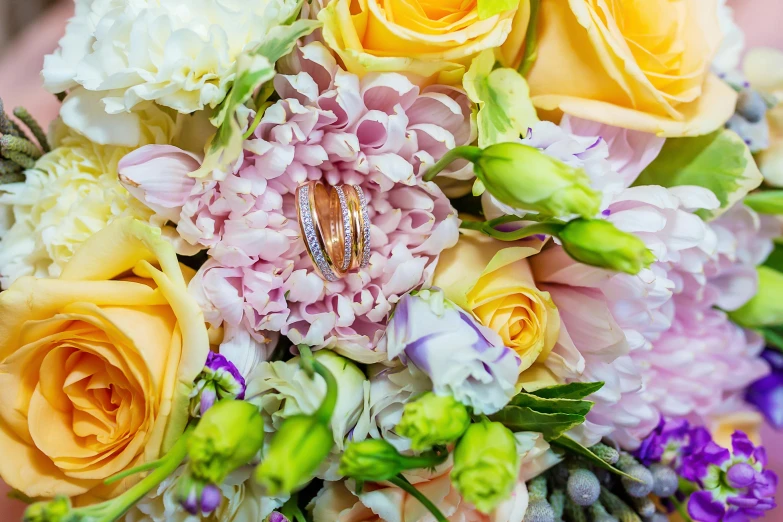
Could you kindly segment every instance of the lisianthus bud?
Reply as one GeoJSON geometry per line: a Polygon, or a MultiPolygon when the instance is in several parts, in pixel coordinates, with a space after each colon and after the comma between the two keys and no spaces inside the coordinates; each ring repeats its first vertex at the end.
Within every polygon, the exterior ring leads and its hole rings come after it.
{"type": "Polygon", "coordinates": [[[57,497],[49,502],[40,502],[30,505],[25,511],[23,519],[24,522],[66,522],[70,519],[72,512],[72,508],[70,500],[66,497],[57,497]]]}
{"type": "Polygon", "coordinates": [[[299,415],[288,418],[282,424],[272,440],[265,458],[256,470],[255,478],[266,490],[268,496],[278,496],[289,493],[311,478],[318,467],[329,454],[334,443],[331,429],[329,425],[312,416],[299,415]]]}
{"type": "Polygon", "coordinates": [[[601,195],[590,188],[590,179],[584,171],[570,166],[543,153],[539,149],[518,143],[500,143],[486,148],[480,152],[474,162],[474,169],[478,178],[489,192],[502,203],[518,209],[553,216],[567,216],[575,214],[584,217],[592,217],[598,213],[601,201],[601,195]]]}
{"type": "Polygon", "coordinates": [[[449,454],[445,451],[441,453],[428,452],[418,456],[407,456],[400,454],[392,444],[382,439],[370,439],[348,445],[342,457],[340,467],[340,474],[362,481],[379,482],[389,480],[405,470],[434,467],[444,462],[449,454]]]}
{"type": "Polygon", "coordinates": [[[413,450],[423,450],[428,449],[435,445],[443,445],[453,442],[463,434],[470,424],[470,418],[465,406],[449,395],[437,395],[430,392],[409,403],[405,407],[402,418],[395,430],[398,434],[411,439],[413,450]]]}
{"type": "Polygon", "coordinates": [[[229,473],[251,461],[263,447],[264,429],[263,419],[257,407],[249,403],[235,400],[224,400],[218,402],[206,412],[196,427],[188,443],[189,468],[194,478],[208,483],[221,484],[229,473]]]}
{"type": "Polygon", "coordinates": [[[451,474],[451,478],[455,486],[465,499],[474,504],[479,511],[488,513],[509,496],[517,479],[518,469],[518,458],[516,444],[513,433],[500,423],[486,420],[470,426],[455,448],[454,455],[454,466],[451,474]]]}
{"type": "Polygon", "coordinates": [[[652,253],[639,238],[632,234],[621,231],[608,221],[587,219],[577,219],[568,223],[558,235],[566,252],[574,259],[585,264],[600,267],[636,275],[641,269],[650,265],[656,259],[652,253]]]}
{"type": "Polygon", "coordinates": [[[284,515],[278,512],[273,512],[266,518],[264,522],[290,522],[288,518],[284,515]]]}
{"type": "Polygon", "coordinates": [[[729,314],[732,320],[743,327],[754,328],[783,324],[783,301],[779,298],[783,290],[783,274],[774,269],[760,265],[757,269],[759,279],[758,290],[754,297],[743,306],[729,314]]]}
{"type": "Polygon", "coordinates": [[[187,473],[179,479],[178,488],[177,499],[184,510],[192,515],[196,516],[200,514],[209,515],[219,507],[222,500],[222,494],[219,488],[213,484],[206,484],[201,481],[195,479],[187,473]]]}
{"type": "Polygon", "coordinates": [[[224,399],[244,399],[246,385],[244,379],[235,366],[222,355],[210,352],[201,374],[196,378],[193,390],[190,395],[191,402],[190,407],[190,413],[192,417],[201,417],[216,401],[224,399]]]}

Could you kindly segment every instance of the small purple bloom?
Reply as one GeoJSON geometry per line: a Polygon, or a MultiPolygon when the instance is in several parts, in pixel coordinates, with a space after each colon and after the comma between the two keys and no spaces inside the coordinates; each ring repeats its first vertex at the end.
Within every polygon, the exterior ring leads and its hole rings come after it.
{"type": "Polygon", "coordinates": [[[744,462],[740,462],[731,466],[728,470],[726,475],[730,486],[738,489],[748,487],[754,483],[756,472],[750,464],[744,462]]]}
{"type": "Polygon", "coordinates": [[[244,379],[235,366],[221,354],[210,352],[201,374],[197,377],[190,395],[191,400],[190,413],[192,417],[201,417],[217,400],[228,399],[244,400],[246,384],[244,379]]]}
{"type": "Polygon", "coordinates": [[[721,522],[726,512],[724,505],[720,502],[714,500],[712,494],[706,491],[697,491],[691,495],[687,506],[689,515],[694,521],[703,522],[721,522]]]}
{"type": "Polygon", "coordinates": [[[267,519],[267,522],[289,522],[288,518],[278,512],[272,512],[267,519]]]}
{"type": "Polygon", "coordinates": [[[213,484],[207,484],[203,489],[201,493],[200,504],[201,512],[206,515],[211,513],[219,507],[222,500],[222,494],[218,487],[213,484]]]}

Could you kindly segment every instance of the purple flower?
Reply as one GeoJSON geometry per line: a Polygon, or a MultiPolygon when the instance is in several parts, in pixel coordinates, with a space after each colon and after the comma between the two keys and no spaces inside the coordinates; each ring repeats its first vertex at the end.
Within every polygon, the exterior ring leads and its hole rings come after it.
{"type": "Polygon", "coordinates": [[[774,496],[778,479],[774,472],[764,469],[767,463],[767,456],[763,447],[755,446],[745,433],[737,431],[732,436],[732,450],[725,449],[710,441],[694,451],[685,455],[678,471],[682,477],[694,483],[701,490],[692,493],[688,502],[688,513],[695,522],[738,522],[761,517],[767,511],[775,507],[774,496]]]}
{"type": "Polygon", "coordinates": [[[769,363],[772,372],[751,384],[746,391],[746,400],[753,405],[765,416],[769,423],[778,429],[783,429],[783,354],[775,350],[766,349],[761,356],[769,363]]]}
{"type": "Polygon", "coordinates": [[[656,428],[641,444],[635,453],[636,458],[647,466],[654,463],[662,463],[668,465],[675,463],[680,455],[680,449],[690,445],[690,435],[693,430],[686,419],[668,419],[662,418],[656,428]]]}
{"type": "Polygon", "coordinates": [[[282,514],[278,512],[273,512],[267,517],[266,522],[289,522],[288,518],[282,514]]]}
{"type": "Polygon", "coordinates": [[[210,351],[207,358],[204,368],[196,380],[191,394],[190,413],[192,417],[200,417],[217,401],[223,399],[233,399],[244,400],[246,384],[244,379],[235,366],[222,355],[210,351]]]}
{"type": "Polygon", "coordinates": [[[222,494],[219,488],[213,484],[203,484],[187,479],[185,489],[187,492],[186,496],[180,497],[179,503],[189,514],[196,516],[200,514],[208,515],[214,511],[219,507],[222,500],[222,494]]]}

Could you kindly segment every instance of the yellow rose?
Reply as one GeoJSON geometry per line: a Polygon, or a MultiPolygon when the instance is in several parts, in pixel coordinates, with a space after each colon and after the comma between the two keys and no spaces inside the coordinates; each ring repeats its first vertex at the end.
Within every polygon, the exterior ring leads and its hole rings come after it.
{"type": "Polygon", "coordinates": [[[776,104],[767,114],[769,129],[769,147],[757,155],[758,165],[767,183],[777,187],[783,187],[783,52],[769,48],[758,48],[748,52],[744,64],[744,73],[752,87],[768,95],[776,104]]]}
{"type": "MultiPolygon", "coordinates": [[[[527,78],[534,105],[554,117],[561,112],[615,126],[649,132],[668,137],[690,136],[708,133],[722,126],[735,111],[736,92],[709,71],[711,60],[722,39],[715,0],[645,0],[604,2],[596,0],[541,0],[537,26],[538,36],[537,58],[527,78]]],[[[515,56],[505,51],[504,56],[515,56]]]]}
{"type": "Polygon", "coordinates": [[[521,359],[520,371],[526,370],[535,362],[544,362],[558,339],[560,328],[559,313],[548,292],[539,291],[535,285],[530,267],[526,258],[537,253],[539,249],[523,242],[513,243],[499,241],[474,231],[463,231],[456,246],[442,253],[434,277],[434,285],[443,289],[447,298],[474,315],[482,324],[498,332],[506,345],[516,351],[521,359]]]}
{"type": "MultiPolygon", "coordinates": [[[[480,20],[476,1],[454,0],[332,0],[319,14],[318,18],[323,22],[323,35],[329,46],[338,53],[348,71],[361,76],[368,72],[399,72],[408,74],[413,82],[424,83],[432,81],[448,84],[459,83],[472,58],[485,49],[495,48],[504,43],[511,29],[517,9],[512,9],[480,20]]],[[[529,11],[529,0],[522,0],[519,9],[529,11]]]]}
{"type": "Polygon", "coordinates": [[[183,431],[188,419],[188,393],[205,360],[210,346],[201,310],[187,292],[187,283],[172,247],[161,238],[159,230],[125,217],[114,222],[83,244],[58,279],[21,278],[0,296],[0,475],[6,483],[31,497],[82,496],[79,502],[109,498],[129,485],[132,478],[111,487],[101,485],[104,479],[124,470],[159,458],[183,431]]]}

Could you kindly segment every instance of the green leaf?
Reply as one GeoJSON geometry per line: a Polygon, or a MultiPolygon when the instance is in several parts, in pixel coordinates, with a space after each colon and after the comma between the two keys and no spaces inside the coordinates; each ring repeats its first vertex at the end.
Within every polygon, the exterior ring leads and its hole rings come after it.
{"type": "Polygon", "coordinates": [[[764,337],[767,347],[771,347],[783,352],[783,332],[782,332],[771,327],[766,328],[762,328],[755,330],[764,337]]]}
{"type": "Polygon", "coordinates": [[[763,264],[765,266],[767,266],[780,272],[783,272],[783,243],[776,240],[774,243],[774,247],[773,250],[763,264]]]}
{"type": "Polygon", "coordinates": [[[269,31],[264,41],[250,53],[240,55],[236,61],[236,78],[226,98],[211,121],[218,129],[209,146],[205,159],[200,169],[193,173],[193,177],[204,177],[215,171],[224,172],[241,156],[243,139],[238,115],[246,102],[260,86],[275,77],[274,63],[283,56],[291,52],[298,39],[309,34],[320,26],[320,22],[309,20],[299,20],[289,25],[278,26],[269,31]]]}
{"type": "Polygon", "coordinates": [[[556,439],[569,430],[583,423],[585,419],[584,415],[565,413],[547,413],[536,411],[528,407],[510,405],[490,417],[490,419],[501,423],[514,432],[529,431],[542,433],[547,440],[556,439]]]}
{"type": "Polygon", "coordinates": [[[559,447],[567,451],[583,457],[597,467],[601,468],[621,476],[629,478],[633,480],[638,480],[609,464],[601,459],[589,449],[567,436],[564,435],[549,442],[554,446],[559,447]]]}
{"type": "Polygon", "coordinates": [[[530,100],[529,90],[526,80],[516,71],[509,68],[494,69],[495,59],[493,50],[487,50],[476,56],[463,80],[463,85],[470,99],[478,105],[477,125],[478,129],[478,145],[482,148],[498,143],[515,141],[531,126],[538,121],[535,109],[530,100]]]}
{"type": "Polygon", "coordinates": [[[478,0],[478,10],[479,18],[483,20],[504,12],[507,11],[518,8],[520,0],[478,0]]]}
{"type": "Polygon", "coordinates": [[[510,401],[510,405],[529,408],[540,413],[565,413],[586,416],[594,404],[590,401],[569,399],[551,399],[538,397],[524,392],[517,395],[510,401]]]}
{"type": "Polygon", "coordinates": [[[717,197],[721,205],[719,210],[698,212],[704,219],[712,219],[742,199],[762,182],[762,176],[745,142],[735,133],[726,129],[721,129],[710,134],[696,137],[668,139],[658,157],[643,171],[634,185],[660,185],[666,187],[693,185],[704,187],[711,190],[717,197]]]}
{"type": "Polygon", "coordinates": [[[604,386],[605,382],[575,382],[569,384],[552,386],[539,389],[531,394],[543,398],[556,399],[582,399],[598,391],[604,386]]]}
{"type": "Polygon", "coordinates": [[[756,192],[745,197],[744,203],[757,212],[764,214],[783,214],[783,190],[770,190],[766,191],[756,192]]]}

